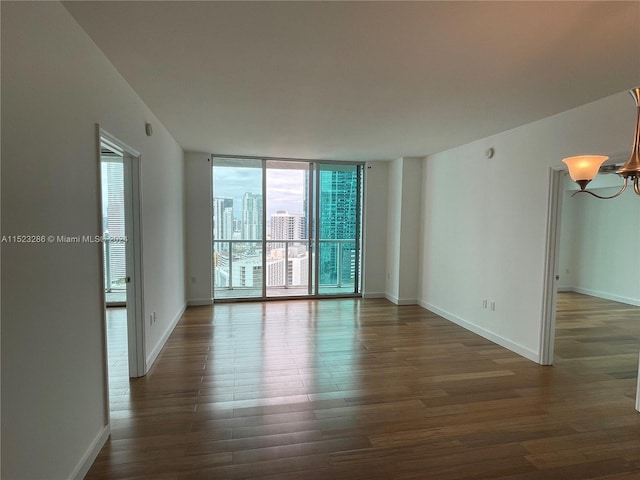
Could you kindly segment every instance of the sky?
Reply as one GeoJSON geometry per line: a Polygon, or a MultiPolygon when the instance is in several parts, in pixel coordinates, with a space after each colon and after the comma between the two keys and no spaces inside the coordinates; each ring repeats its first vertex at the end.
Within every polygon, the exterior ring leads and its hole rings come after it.
{"type": "MultiPolygon", "coordinates": [[[[266,198],[267,220],[280,209],[291,213],[303,213],[304,177],[304,170],[280,169],[267,169],[266,173],[267,193],[266,198]]],[[[239,168],[216,166],[213,173],[213,193],[214,197],[230,198],[234,199],[234,218],[241,218],[242,212],[242,196],[247,192],[258,194],[262,191],[261,168],[239,168]]]]}

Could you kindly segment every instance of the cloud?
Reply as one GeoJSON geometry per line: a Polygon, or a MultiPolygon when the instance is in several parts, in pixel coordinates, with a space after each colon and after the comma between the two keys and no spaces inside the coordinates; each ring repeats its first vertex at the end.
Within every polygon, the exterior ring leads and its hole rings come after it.
{"type": "MultiPolygon", "coordinates": [[[[305,176],[303,170],[275,169],[266,169],[266,196],[267,218],[279,210],[285,210],[291,213],[303,213],[303,201],[305,176]]],[[[242,199],[245,193],[260,194],[262,189],[262,173],[260,168],[238,168],[222,166],[215,166],[213,177],[213,197],[233,198],[234,202],[234,218],[242,218],[242,199]]]]}

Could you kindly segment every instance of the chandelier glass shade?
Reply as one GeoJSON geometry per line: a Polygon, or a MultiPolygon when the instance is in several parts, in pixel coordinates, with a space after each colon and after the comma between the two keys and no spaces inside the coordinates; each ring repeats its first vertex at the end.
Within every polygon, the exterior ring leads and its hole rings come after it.
{"type": "Polygon", "coordinates": [[[597,155],[586,155],[569,157],[562,160],[568,166],[570,177],[580,186],[580,190],[575,193],[588,193],[598,198],[604,199],[615,198],[625,191],[630,181],[633,184],[635,193],[640,195],[640,188],[639,184],[640,174],[640,86],[628,91],[634,99],[636,106],[636,120],[634,138],[633,144],[630,156],[626,163],[615,172],[624,179],[623,187],[616,194],[607,197],[598,195],[593,192],[585,189],[589,182],[595,178],[601,166],[608,158],[607,156],[597,155]]]}

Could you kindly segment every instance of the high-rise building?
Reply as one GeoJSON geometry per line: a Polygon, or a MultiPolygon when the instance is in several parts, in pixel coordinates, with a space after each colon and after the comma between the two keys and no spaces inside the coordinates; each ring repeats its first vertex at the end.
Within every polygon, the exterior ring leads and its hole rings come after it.
{"type": "Polygon", "coordinates": [[[320,242],[319,266],[320,282],[324,284],[344,284],[353,281],[355,266],[355,246],[357,222],[358,192],[358,178],[355,169],[347,169],[343,170],[320,171],[320,179],[319,240],[344,240],[340,242],[320,242]]]}
{"type": "Polygon", "coordinates": [[[306,223],[304,214],[291,214],[285,211],[279,211],[271,216],[270,236],[271,240],[298,240],[306,238],[305,225],[306,223]]]}
{"type": "Polygon", "coordinates": [[[242,224],[242,240],[258,240],[262,239],[263,219],[263,196],[260,194],[255,194],[248,192],[243,195],[242,224]]]}
{"type": "Polygon", "coordinates": [[[235,218],[233,219],[234,239],[239,239],[241,234],[242,228],[242,220],[240,219],[235,218]]]}
{"type": "Polygon", "coordinates": [[[305,215],[300,213],[296,214],[291,214],[285,211],[280,211],[272,215],[270,221],[270,244],[271,248],[269,252],[271,265],[269,270],[268,286],[302,286],[308,283],[308,255],[306,242],[286,242],[278,243],[277,240],[303,240],[307,238],[305,215]]]}
{"type": "Polygon", "coordinates": [[[234,229],[233,208],[233,199],[229,198],[214,198],[213,205],[213,238],[217,240],[225,240],[233,238],[234,229]]]}

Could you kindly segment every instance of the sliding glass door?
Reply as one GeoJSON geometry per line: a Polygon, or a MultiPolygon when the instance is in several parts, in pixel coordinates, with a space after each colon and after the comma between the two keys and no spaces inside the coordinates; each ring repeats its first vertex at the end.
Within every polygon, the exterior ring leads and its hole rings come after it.
{"type": "Polygon", "coordinates": [[[216,159],[213,178],[213,246],[214,298],[222,299],[262,298],[264,294],[263,268],[264,264],[263,231],[263,172],[262,161],[251,159],[216,159]]]}
{"type": "Polygon", "coordinates": [[[213,204],[214,300],[332,295],[356,295],[360,293],[360,236],[362,181],[362,165],[303,161],[263,159],[213,158],[213,204]]]}
{"type": "Polygon", "coordinates": [[[360,211],[361,169],[359,165],[343,165],[319,164],[317,196],[318,206],[317,224],[318,278],[318,294],[348,294],[358,293],[360,254],[360,211]]]}
{"type": "Polygon", "coordinates": [[[268,160],[265,165],[266,181],[265,188],[267,227],[265,247],[267,267],[266,274],[266,297],[291,296],[307,296],[313,294],[312,269],[310,259],[311,245],[308,219],[311,217],[309,209],[309,184],[311,177],[312,165],[306,162],[268,160]]]}

